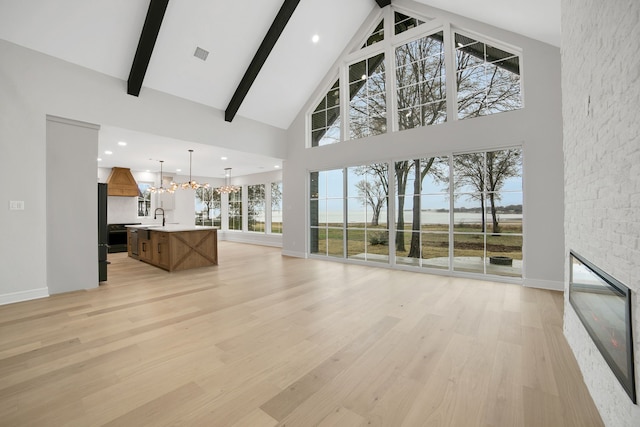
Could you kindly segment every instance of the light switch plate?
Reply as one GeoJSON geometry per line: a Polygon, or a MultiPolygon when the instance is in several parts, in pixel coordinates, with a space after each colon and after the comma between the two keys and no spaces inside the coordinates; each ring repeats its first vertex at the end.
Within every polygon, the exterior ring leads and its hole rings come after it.
{"type": "Polygon", "coordinates": [[[12,210],[24,210],[24,201],[10,201],[9,209],[12,210]]]}

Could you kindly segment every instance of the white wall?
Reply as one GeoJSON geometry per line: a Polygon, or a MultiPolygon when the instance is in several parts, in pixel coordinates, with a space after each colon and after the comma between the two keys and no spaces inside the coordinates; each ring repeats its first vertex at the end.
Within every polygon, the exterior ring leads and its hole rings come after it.
{"type": "MultiPolygon", "coordinates": [[[[640,265],[640,123],[638,119],[638,101],[640,97],[640,57],[637,50],[640,37],[640,3],[636,1],[603,2],[592,0],[562,0],[562,74],[565,170],[565,256],[568,277],[568,251],[573,250],[631,288],[635,353],[636,384],[640,383],[640,302],[638,297],[640,265]]],[[[569,303],[565,292],[565,335],[581,368],[585,381],[606,426],[628,427],[640,425],[640,407],[633,404],[602,357],[569,303]]]]}
{"type": "MultiPolygon", "coordinates": [[[[281,158],[286,156],[285,131],[237,116],[232,123],[224,122],[224,112],[143,87],[139,98],[126,94],[126,82],[0,40],[0,141],[2,153],[0,166],[0,235],[0,304],[42,296],[47,294],[46,259],[47,212],[46,205],[46,114],[97,124],[103,124],[205,144],[215,144],[223,147],[281,158]],[[25,201],[25,211],[11,211],[8,208],[10,200],[25,201]]],[[[91,184],[96,184],[94,170],[91,184]]]]}
{"type": "Polygon", "coordinates": [[[47,255],[46,260],[48,293],[54,294],[98,287],[98,238],[97,223],[98,201],[97,183],[93,178],[95,174],[95,160],[98,150],[98,126],[48,115],[46,125],[46,165],[47,255]]]}
{"type": "MultiPolygon", "coordinates": [[[[309,171],[330,168],[337,168],[374,162],[398,160],[412,157],[472,150],[480,150],[517,145],[523,145],[524,171],[524,239],[523,248],[525,263],[523,275],[525,285],[559,290],[563,289],[564,243],[563,218],[563,166],[560,75],[560,53],[558,48],[489,26],[412,2],[398,0],[395,5],[407,5],[413,10],[428,16],[437,16],[444,22],[521,48],[523,53],[522,68],[525,108],[515,111],[461,121],[451,119],[445,124],[397,132],[310,149],[305,148],[305,111],[301,112],[289,130],[287,163],[284,169],[284,214],[286,225],[283,244],[283,253],[295,256],[305,256],[307,234],[307,184],[309,171]]],[[[307,111],[315,107],[313,98],[306,106],[307,111]]],[[[316,94],[325,93],[328,86],[321,86],[316,94]]],[[[340,62],[326,79],[328,83],[340,62]]],[[[364,37],[365,33],[361,31],[358,37],[364,37]]]]}

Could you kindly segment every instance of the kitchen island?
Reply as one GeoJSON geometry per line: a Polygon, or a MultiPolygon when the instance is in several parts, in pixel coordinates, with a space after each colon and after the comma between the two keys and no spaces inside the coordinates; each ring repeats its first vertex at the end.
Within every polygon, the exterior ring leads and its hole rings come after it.
{"type": "Polygon", "coordinates": [[[135,225],[127,226],[128,253],[130,257],[143,261],[171,272],[214,265],[218,265],[217,246],[217,227],[195,226],[176,224],[169,224],[164,226],[150,225],[135,225]]]}

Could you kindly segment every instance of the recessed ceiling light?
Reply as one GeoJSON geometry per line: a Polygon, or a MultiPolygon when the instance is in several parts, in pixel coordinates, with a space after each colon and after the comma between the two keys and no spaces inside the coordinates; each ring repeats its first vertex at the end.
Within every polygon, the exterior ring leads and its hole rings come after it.
{"type": "Polygon", "coordinates": [[[281,167],[279,165],[275,165],[276,170],[277,169],[281,167]]]}
{"type": "Polygon", "coordinates": [[[181,169],[176,169],[176,172],[181,172],[181,169]]]}
{"type": "Polygon", "coordinates": [[[314,43],[318,43],[319,41],[319,36],[320,35],[316,34],[312,36],[312,42],[314,43]]]}
{"type": "Polygon", "coordinates": [[[98,162],[102,161],[102,158],[97,158],[97,160],[98,162]]]}
{"type": "Polygon", "coordinates": [[[220,160],[227,160],[228,158],[224,156],[220,158],[222,159],[220,160]]]}
{"type": "Polygon", "coordinates": [[[120,146],[126,146],[127,144],[127,142],[121,141],[119,141],[118,144],[120,146]]]}
{"type": "Polygon", "coordinates": [[[107,150],[107,151],[104,152],[104,154],[109,155],[113,154],[112,151],[107,150]]]}

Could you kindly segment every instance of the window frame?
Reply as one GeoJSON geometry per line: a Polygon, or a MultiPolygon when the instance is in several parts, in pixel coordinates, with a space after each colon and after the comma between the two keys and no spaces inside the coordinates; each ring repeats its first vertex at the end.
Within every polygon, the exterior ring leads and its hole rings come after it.
{"type": "MultiPolygon", "coordinates": [[[[355,138],[351,137],[349,82],[349,66],[381,53],[385,54],[386,112],[385,110],[386,126],[385,134],[399,131],[399,114],[397,106],[397,91],[395,51],[397,47],[415,40],[443,31],[443,39],[446,97],[446,115],[445,122],[453,122],[476,117],[458,118],[458,93],[456,85],[457,74],[455,37],[456,33],[510,53],[518,58],[520,71],[519,80],[520,108],[506,111],[515,111],[526,108],[526,100],[524,88],[525,66],[522,48],[502,41],[490,36],[456,25],[448,19],[420,14],[393,5],[381,10],[371,18],[363,37],[352,41],[342,59],[337,66],[337,70],[331,73],[331,78],[325,80],[317,89],[317,95],[306,113],[305,148],[319,148],[312,146],[311,116],[318,104],[330,89],[336,79],[340,79],[340,139],[335,143],[342,143],[352,140],[366,139],[374,135],[355,138]],[[399,34],[395,34],[395,12],[424,22],[399,34]],[[384,19],[385,38],[379,42],[366,46],[366,41],[377,26],[384,19]]],[[[489,114],[484,114],[477,117],[496,114],[504,111],[499,111],[489,114]]]]}
{"type": "Polygon", "coordinates": [[[456,85],[457,72],[455,34],[459,34],[485,44],[510,53],[514,56],[518,57],[520,74],[519,75],[520,97],[521,108],[508,111],[517,111],[525,108],[524,79],[524,68],[523,63],[524,61],[522,48],[507,43],[486,35],[457,26],[451,25],[449,33],[450,41],[450,48],[453,54],[450,55],[453,68],[452,77],[453,87],[452,110],[453,110],[451,119],[457,121],[467,120],[471,118],[486,117],[497,113],[483,115],[476,117],[459,118],[458,93],[456,85]]]}
{"type": "MultiPolygon", "coordinates": [[[[525,161],[524,145],[522,143],[505,146],[477,149],[461,152],[428,153],[408,159],[401,158],[369,162],[361,165],[336,167],[319,170],[308,170],[307,175],[307,213],[306,217],[307,231],[307,257],[329,259],[350,263],[365,263],[369,265],[385,265],[394,269],[406,269],[437,274],[446,274],[488,280],[486,279],[510,282],[522,282],[525,276],[526,267],[525,252],[525,174],[525,161]],[[455,205],[454,196],[456,190],[452,184],[454,179],[454,156],[468,154],[482,154],[486,159],[486,153],[510,150],[519,150],[520,161],[519,190],[500,190],[501,193],[519,194],[521,202],[520,224],[520,232],[503,232],[493,233],[488,227],[482,232],[461,232],[456,229],[455,205]],[[415,264],[397,263],[397,259],[395,239],[397,234],[397,194],[395,170],[396,162],[410,160],[432,158],[448,158],[448,189],[434,192],[421,187],[420,197],[442,196],[449,199],[448,215],[449,219],[448,231],[438,230],[433,231],[423,230],[423,226],[430,224],[421,222],[419,231],[420,245],[420,256],[415,264]],[[349,198],[347,178],[349,169],[360,166],[367,166],[376,163],[387,163],[388,184],[387,211],[390,219],[386,225],[389,237],[388,261],[383,262],[351,258],[347,247],[349,224],[348,220],[349,198]],[[313,226],[311,222],[312,210],[311,202],[320,198],[312,198],[311,189],[312,173],[342,171],[342,208],[343,212],[342,227],[329,227],[330,224],[313,226]],[[506,235],[521,239],[520,252],[522,265],[516,274],[498,274],[489,272],[486,264],[489,258],[487,250],[487,236],[491,237],[495,234],[506,235]],[[469,272],[455,268],[455,237],[470,234],[482,234],[483,260],[483,271],[469,272]],[[426,265],[426,260],[422,258],[423,236],[446,235],[448,236],[448,266],[443,268],[426,265]],[[311,251],[311,228],[342,230],[343,252],[341,256],[330,255],[326,247],[324,253],[311,251]]],[[[486,161],[484,161],[482,170],[486,173],[486,161]]],[[[405,193],[404,197],[413,197],[412,191],[411,194],[405,193]]],[[[489,215],[488,204],[484,211],[489,215]]],[[[485,190],[483,195],[491,191],[485,190]]]]}

